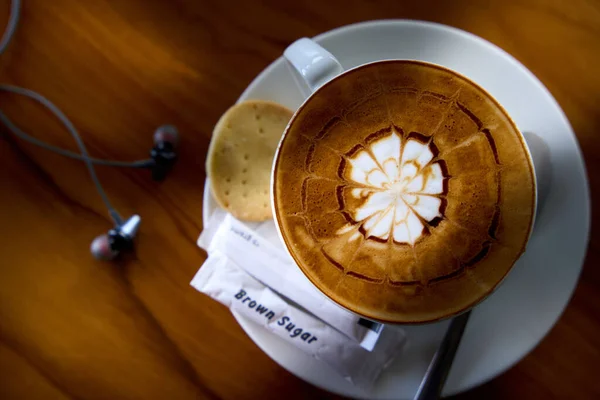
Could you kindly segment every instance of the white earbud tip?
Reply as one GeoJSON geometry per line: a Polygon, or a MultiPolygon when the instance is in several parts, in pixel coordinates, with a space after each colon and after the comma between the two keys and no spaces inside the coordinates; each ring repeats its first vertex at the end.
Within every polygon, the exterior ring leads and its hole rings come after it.
{"type": "Polygon", "coordinates": [[[129,238],[134,238],[139,228],[141,221],[141,217],[138,215],[134,215],[130,217],[121,225],[120,230],[121,234],[129,238]]]}
{"type": "Polygon", "coordinates": [[[90,248],[91,253],[97,260],[104,261],[110,261],[116,257],[117,253],[111,250],[107,234],[103,234],[95,238],[92,242],[90,248]]]}
{"type": "Polygon", "coordinates": [[[166,142],[171,143],[174,147],[178,144],[179,135],[178,131],[176,127],[172,125],[164,125],[157,128],[154,134],[154,143],[157,144],[162,142],[166,142]]]}

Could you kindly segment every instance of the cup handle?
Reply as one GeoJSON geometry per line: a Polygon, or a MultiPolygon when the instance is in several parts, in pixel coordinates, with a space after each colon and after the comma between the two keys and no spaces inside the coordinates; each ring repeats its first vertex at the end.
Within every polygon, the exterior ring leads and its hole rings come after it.
{"type": "Polygon", "coordinates": [[[297,72],[307,85],[311,93],[315,91],[330,80],[343,72],[343,68],[334,56],[325,49],[313,41],[307,38],[302,38],[291,44],[284,52],[284,56],[293,69],[297,72]]]}

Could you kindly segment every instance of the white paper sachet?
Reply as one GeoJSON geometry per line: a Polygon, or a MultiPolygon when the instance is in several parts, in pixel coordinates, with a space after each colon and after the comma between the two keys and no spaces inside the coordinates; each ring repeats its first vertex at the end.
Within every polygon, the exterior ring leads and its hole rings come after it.
{"type": "Polygon", "coordinates": [[[401,331],[388,330],[382,334],[379,341],[372,351],[364,350],[358,343],[316,318],[287,303],[278,295],[239,267],[227,257],[215,249],[190,283],[193,287],[225,305],[237,313],[264,327],[268,330],[312,356],[326,363],[347,380],[363,390],[368,391],[382,371],[400,351],[406,339],[401,331]]]}
{"type": "Polygon", "coordinates": [[[197,243],[210,254],[214,251],[218,251],[230,258],[233,262],[255,278],[282,296],[298,304],[307,311],[356,341],[365,349],[371,350],[377,341],[384,325],[365,320],[335,304],[317,289],[299,269],[294,263],[292,258],[258,233],[271,231],[276,228],[263,224],[258,226],[256,230],[236,219],[230,214],[222,210],[216,210],[211,217],[208,225],[202,233],[197,243]]]}

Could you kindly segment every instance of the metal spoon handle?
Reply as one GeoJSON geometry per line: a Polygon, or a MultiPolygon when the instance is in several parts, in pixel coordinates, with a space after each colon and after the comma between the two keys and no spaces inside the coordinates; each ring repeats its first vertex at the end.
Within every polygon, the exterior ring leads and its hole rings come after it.
{"type": "Polygon", "coordinates": [[[414,400],[435,400],[439,399],[442,390],[464,331],[470,315],[470,310],[452,319],[448,329],[438,349],[434,355],[423,378],[414,400]]]}

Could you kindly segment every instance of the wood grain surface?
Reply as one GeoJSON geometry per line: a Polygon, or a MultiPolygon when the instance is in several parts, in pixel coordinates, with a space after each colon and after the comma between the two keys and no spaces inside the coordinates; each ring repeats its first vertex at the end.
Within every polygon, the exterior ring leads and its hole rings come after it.
{"type": "MultiPolygon", "coordinates": [[[[94,156],[126,160],[146,158],[154,128],[162,123],[175,123],[183,134],[179,162],[164,183],[153,183],[147,171],[98,167],[98,173],[116,207],[126,216],[135,212],[144,216],[135,255],[113,264],[94,261],[87,250],[93,237],[112,228],[109,219],[83,165],[21,142],[0,126],[0,399],[172,399],[221,398],[227,399],[336,398],[292,376],[261,352],[245,334],[225,308],[189,287],[189,281],[207,256],[194,245],[200,231],[205,155],[214,124],[257,74],[278,56],[295,38],[314,35],[349,23],[382,18],[409,18],[435,21],[470,31],[502,47],[530,68],[557,98],[574,128],[585,155],[595,206],[600,189],[600,2],[596,0],[392,1],[317,1],[171,0],[25,0],[21,23],[10,49],[0,58],[0,81],[35,89],[55,102],[76,124],[94,156]]],[[[600,232],[595,215],[589,251],[579,286],[560,321],[537,348],[512,369],[487,384],[456,397],[460,399],[591,399],[600,397],[600,380],[596,369],[600,360],[600,232]]],[[[48,113],[30,101],[2,93],[0,107],[26,131],[54,144],[75,150],[70,136],[48,113]]],[[[8,18],[9,0],[0,0],[0,27],[8,18]]]]}

